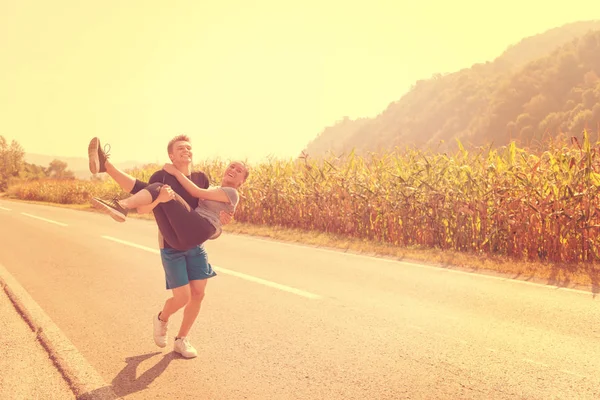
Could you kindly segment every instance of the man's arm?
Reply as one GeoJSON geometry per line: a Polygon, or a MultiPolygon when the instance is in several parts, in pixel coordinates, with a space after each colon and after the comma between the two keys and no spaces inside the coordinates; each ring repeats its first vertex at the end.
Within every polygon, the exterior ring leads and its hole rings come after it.
{"type": "MultiPolygon", "coordinates": [[[[138,192],[148,186],[148,184],[162,181],[164,176],[164,170],[159,170],[152,174],[150,178],[148,183],[141,181],[136,179],[135,184],[133,188],[130,193],[134,194],[138,192]]],[[[160,202],[157,197],[157,200],[150,204],[137,208],[137,213],[142,214],[150,213],[160,202]]]]}
{"type": "Polygon", "coordinates": [[[226,225],[230,223],[232,219],[233,216],[234,215],[221,210],[220,215],[220,221],[222,225],[226,225]]]}
{"type": "Polygon", "coordinates": [[[165,183],[163,182],[166,172],[162,169],[161,169],[156,171],[151,175],[151,176],[148,181],[148,184],[150,184],[158,182],[165,183]]]}
{"type": "Polygon", "coordinates": [[[152,211],[157,205],[161,203],[162,202],[157,199],[155,201],[148,205],[141,206],[137,208],[137,213],[140,214],[146,214],[152,212],[152,211]]]}
{"type": "Polygon", "coordinates": [[[136,211],[140,214],[145,214],[150,212],[160,203],[169,201],[175,198],[175,193],[167,184],[161,187],[159,194],[155,200],[151,204],[138,207],[136,211]]]}

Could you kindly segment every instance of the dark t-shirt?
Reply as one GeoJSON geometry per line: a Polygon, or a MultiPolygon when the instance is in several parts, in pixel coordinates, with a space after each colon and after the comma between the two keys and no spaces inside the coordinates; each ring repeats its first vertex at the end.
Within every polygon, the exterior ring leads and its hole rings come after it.
{"type": "MultiPolygon", "coordinates": [[[[175,177],[162,170],[158,170],[150,178],[148,183],[136,179],[136,181],[134,186],[130,193],[134,194],[145,188],[149,184],[159,182],[169,185],[173,190],[176,193],[183,198],[186,203],[193,209],[197,208],[199,199],[188,193],[175,177]]],[[[209,186],[209,178],[202,172],[192,172],[191,176],[186,176],[199,187],[207,190],[209,186]]],[[[167,243],[164,239],[164,248],[173,248],[167,243]]]]}

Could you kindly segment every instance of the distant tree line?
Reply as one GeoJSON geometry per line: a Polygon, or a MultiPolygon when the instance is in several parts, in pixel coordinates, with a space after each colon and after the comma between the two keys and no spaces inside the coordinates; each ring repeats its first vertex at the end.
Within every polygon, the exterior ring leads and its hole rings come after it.
{"type": "Polygon", "coordinates": [[[14,139],[9,143],[4,136],[0,135],[0,191],[6,190],[10,183],[16,181],[26,181],[44,179],[75,179],[74,173],[67,169],[68,166],[66,162],[56,159],[54,160],[46,167],[28,163],[25,160],[25,152],[22,146],[14,139]]]}

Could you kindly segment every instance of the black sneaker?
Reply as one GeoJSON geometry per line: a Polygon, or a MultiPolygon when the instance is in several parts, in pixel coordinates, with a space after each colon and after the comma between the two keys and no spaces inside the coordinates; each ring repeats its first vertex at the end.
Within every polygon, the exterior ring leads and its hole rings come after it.
{"type": "Polygon", "coordinates": [[[89,163],[89,167],[90,171],[94,174],[101,172],[106,172],[105,162],[109,157],[110,145],[106,143],[104,150],[101,147],[99,138],[95,137],[90,141],[88,148],[89,163]]]}
{"type": "Polygon", "coordinates": [[[94,207],[104,212],[109,214],[113,219],[119,222],[125,222],[128,210],[120,206],[116,198],[111,200],[105,200],[95,197],[91,201],[94,207]]]}

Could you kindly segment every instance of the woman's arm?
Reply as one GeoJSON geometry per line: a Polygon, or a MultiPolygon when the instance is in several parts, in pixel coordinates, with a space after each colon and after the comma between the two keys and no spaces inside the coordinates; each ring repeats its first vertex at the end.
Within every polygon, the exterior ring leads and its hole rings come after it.
{"type": "Polygon", "coordinates": [[[225,192],[219,188],[208,189],[204,189],[200,188],[189,179],[181,172],[175,168],[172,164],[165,164],[164,168],[166,172],[176,177],[176,178],[181,184],[188,193],[197,198],[206,200],[210,200],[227,203],[231,202],[229,198],[225,192]]]}

